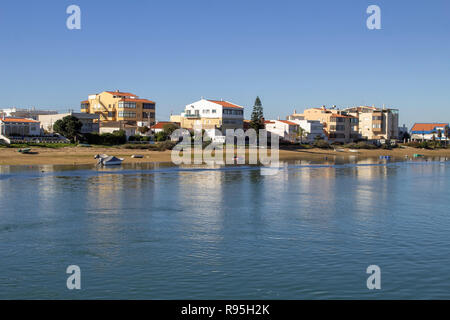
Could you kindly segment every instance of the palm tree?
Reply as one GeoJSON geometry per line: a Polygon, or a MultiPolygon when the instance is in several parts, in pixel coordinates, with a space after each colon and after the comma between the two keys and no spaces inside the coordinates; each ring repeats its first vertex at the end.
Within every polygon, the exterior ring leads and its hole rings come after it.
{"type": "Polygon", "coordinates": [[[303,136],[304,138],[306,132],[305,129],[304,129],[300,126],[298,126],[298,128],[295,132],[297,138],[300,138],[300,144],[304,143],[303,142],[303,136]]]}
{"type": "Polygon", "coordinates": [[[447,147],[447,142],[450,135],[450,131],[449,126],[446,126],[444,130],[444,135],[446,139],[446,145],[447,147]]]}

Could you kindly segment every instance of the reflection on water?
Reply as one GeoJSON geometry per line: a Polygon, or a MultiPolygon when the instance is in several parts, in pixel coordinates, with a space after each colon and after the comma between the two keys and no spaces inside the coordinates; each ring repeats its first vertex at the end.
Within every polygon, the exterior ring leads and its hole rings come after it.
{"type": "Polygon", "coordinates": [[[449,263],[450,221],[448,214],[449,163],[439,159],[423,159],[389,163],[378,159],[346,159],[337,157],[320,161],[302,160],[282,163],[276,175],[262,175],[258,166],[192,166],[175,167],[170,164],[128,164],[115,168],[99,169],[92,166],[68,166],[0,167],[0,298],[159,298],[163,299],[202,298],[296,299],[311,298],[449,298],[448,288],[450,280],[446,267],[449,263]],[[65,268],[72,264],[80,265],[82,272],[82,292],[70,292],[65,289],[65,268]],[[380,265],[382,272],[382,291],[376,292],[367,290],[365,269],[371,264],[380,265]]]}

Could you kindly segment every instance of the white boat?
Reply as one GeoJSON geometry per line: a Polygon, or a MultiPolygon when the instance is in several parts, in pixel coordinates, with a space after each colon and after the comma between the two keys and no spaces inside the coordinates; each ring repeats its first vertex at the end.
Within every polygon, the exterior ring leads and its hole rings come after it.
{"type": "Polygon", "coordinates": [[[94,157],[94,158],[99,160],[98,161],[97,164],[100,165],[106,166],[113,165],[121,165],[121,163],[125,160],[122,158],[118,158],[114,156],[109,156],[105,154],[99,154],[94,157]]]}

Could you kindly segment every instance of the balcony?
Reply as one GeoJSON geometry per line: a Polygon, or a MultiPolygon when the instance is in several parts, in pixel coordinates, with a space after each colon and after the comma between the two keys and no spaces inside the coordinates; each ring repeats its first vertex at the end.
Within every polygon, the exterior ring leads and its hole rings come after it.
{"type": "Polygon", "coordinates": [[[200,118],[200,115],[198,114],[187,114],[183,113],[182,116],[186,118],[200,118]]]}

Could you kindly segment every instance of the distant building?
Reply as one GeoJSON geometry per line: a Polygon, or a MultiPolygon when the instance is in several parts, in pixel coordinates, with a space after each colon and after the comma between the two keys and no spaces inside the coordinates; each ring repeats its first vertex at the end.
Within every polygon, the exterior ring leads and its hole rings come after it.
{"type": "Polygon", "coordinates": [[[320,108],[314,108],[306,109],[303,114],[305,120],[315,120],[320,122],[323,126],[323,133],[327,136],[328,140],[345,143],[359,139],[360,136],[358,130],[358,118],[343,111],[334,108],[332,109],[327,109],[324,105],[320,108]]]}
{"type": "Polygon", "coordinates": [[[39,115],[39,120],[41,123],[41,128],[45,131],[51,133],[53,132],[53,126],[55,122],[67,116],[73,116],[77,118],[81,121],[83,125],[81,129],[81,133],[99,133],[99,120],[100,116],[97,114],[91,114],[70,112],[68,113],[57,114],[47,115],[39,115]]]}
{"type": "Polygon", "coordinates": [[[107,91],[97,94],[89,95],[87,100],[81,102],[81,113],[98,114],[100,118],[100,122],[121,122],[125,124],[137,126],[152,126],[155,122],[155,114],[156,102],[149,100],[140,98],[134,94],[125,92],[122,92],[118,91],[107,91]]]}
{"type": "Polygon", "coordinates": [[[4,137],[11,137],[18,136],[22,137],[31,136],[41,136],[40,127],[40,122],[36,120],[24,118],[1,117],[0,120],[0,135],[4,137]]]}
{"type": "Polygon", "coordinates": [[[107,133],[113,133],[117,131],[124,131],[127,138],[127,139],[131,136],[138,134],[138,127],[133,125],[125,124],[121,122],[109,122],[105,123],[101,122],[99,132],[100,130],[100,134],[107,133]]]}
{"type": "Polygon", "coordinates": [[[446,130],[449,130],[449,123],[415,123],[410,132],[411,136],[411,140],[420,141],[431,140],[435,139],[436,140],[440,140],[444,141],[448,139],[445,136],[446,130]]]}
{"type": "Polygon", "coordinates": [[[41,110],[33,108],[19,108],[13,107],[15,108],[4,109],[0,110],[1,114],[7,117],[24,118],[38,120],[39,115],[51,115],[56,114],[59,112],[52,110],[41,110]]]}
{"type": "Polygon", "coordinates": [[[293,120],[304,120],[304,115],[302,114],[298,114],[296,110],[294,110],[294,113],[288,116],[287,116],[286,120],[292,121],[293,120]]]}
{"type": "Polygon", "coordinates": [[[181,117],[182,119],[181,115],[171,115],[170,118],[170,122],[172,122],[176,123],[181,124],[181,117]]]}
{"type": "Polygon", "coordinates": [[[160,132],[164,130],[164,126],[171,124],[176,126],[179,127],[179,123],[175,122],[164,121],[160,121],[149,128],[155,133],[156,133],[160,132]]]}
{"type": "Polygon", "coordinates": [[[353,107],[342,110],[348,114],[358,118],[358,127],[361,137],[370,140],[394,140],[399,139],[399,113],[397,109],[391,109],[383,108],[383,109],[367,106],[361,106],[357,107],[353,107]]]}
{"type": "Polygon", "coordinates": [[[297,142],[298,131],[299,125],[294,122],[286,120],[265,120],[264,123],[266,131],[279,136],[282,140],[292,142],[297,142]]]}
{"type": "Polygon", "coordinates": [[[224,135],[226,134],[225,129],[243,129],[244,107],[232,103],[227,101],[217,100],[208,100],[203,98],[196,102],[186,105],[184,112],[182,112],[179,118],[171,117],[171,121],[178,119],[182,128],[190,129],[194,129],[194,127],[201,126],[204,130],[220,129],[224,135]]]}

